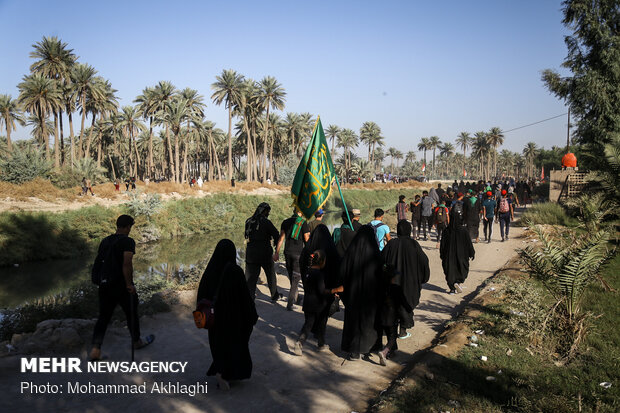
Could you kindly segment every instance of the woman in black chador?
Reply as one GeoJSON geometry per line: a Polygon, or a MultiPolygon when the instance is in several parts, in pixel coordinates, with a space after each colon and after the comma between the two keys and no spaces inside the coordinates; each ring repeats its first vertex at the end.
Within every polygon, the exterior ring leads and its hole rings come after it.
{"type": "Polygon", "coordinates": [[[468,231],[465,227],[455,224],[451,217],[449,226],[444,230],[440,245],[440,257],[442,261],[442,265],[448,286],[450,290],[450,294],[454,294],[462,291],[460,284],[464,282],[468,275],[469,269],[469,260],[475,258],[475,251],[468,231]]]}
{"type": "MultiPolygon", "coordinates": [[[[325,255],[325,264],[322,270],[324,274],[324,284],[327,289],[335,289],[342,285],[340,274],[340,258],[335,245],[328,228],[322,224],[315,228],[300,255],[300,269],[302,276],[302,282],[305,292],[307,275],[311,265],[311,255],[318,250],[322,250],[325,255]]],[[[338,311],[339,302],[334,303],[335,298],[332,294],[326,297],[326,305],[318,316],[317,316],[311,331],[322,342],[318,344],[323,346],[326,325],[330,315],[330,311],[338,311]]]]}
{"type": "Polygon", "coordinates": [[[370,226],[364,226],[358,230],[357,234],[351,243],[341,263],[341,274],[343,278],[344,291],[340,295],[345,306],[345,313],[341,349],[348,353],[351,360],[359,359],[360,353],[368,354],[377,341],[378,309],[382,295],[382,261],[374,232],[370,226]]]}
{"type": "Polygon", "coordinates": [[[209,293],[213,291],[215,318],[214,326],[209,330],[209,342],[213,361],[206,375],[217,377],[219,387],[223,389],[229,389],[229,381],[250,378],[252,370],[252,362],[249,350],[249,339],[258,318],[254,303],[247,287],[243,270],[235,262],[234,258],[236,251],[234,244],[228,240],[222,240],[218,244],[203,276],[199,289],[198,299],[206,298],[209,293]]]}
{"type": "MultiPolygon", "coordinates": [[[[396,276],[395,283],[401,286],[407,301],[408,306],[414,309],[419,303],[422,284],[428,282],[430,274],[429,260],[417,241],[410,238],[412,226],[407,220],[400,220],[397,225],[397,230],[398,238],[394,238],[388,242],[382,253],[385,264],[393,267],[396,271],[396,276]]],[[[406,338],[411,335],[405,330],[414,326],[413,312],[406,311],[405,306],[398,306],[396,313],[400,324],[399,338],[406,338]]]]}

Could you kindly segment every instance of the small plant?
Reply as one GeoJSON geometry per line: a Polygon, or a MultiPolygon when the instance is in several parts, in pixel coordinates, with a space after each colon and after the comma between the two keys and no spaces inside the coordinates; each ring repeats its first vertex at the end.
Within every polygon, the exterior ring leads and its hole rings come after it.
{"type": "Polygon", "coordinates": [[[574,198],[569,198],[566,202],[566,206],[574,211],[581,226],[585,228],[588,232],[596,232],[609,225],[610,221],[617,216],[617,212],[618,204],[611,199],[608,199],[606,194],[602,192],[593,193],[586,193],[574,198]]]}
{"type": "Polygon", "coordinates": [[[567,359],[571,358],[575,353],[579,344],[585,335],[587,330],[590,314],[582,314],[580,311],[583,294],[587,285],[600,277],[599,273],[603,267],[615,254],[615,248],[609,249],[608,242],[611,233],[604,230],[579,236],[573,231],[564,231],[562,236],[556,236],[536,225],[533,229],[543,244],[539,247],[528,247],[520,251],[520,255],[524,262],[530,274],[540,280],[555,300],[550,316],[557,316],[556,321],[562,323],[561,328],[565,333],[563,352],[567,359]]]}
{"type": "Polygon", "coordinates": [[[149,220],[162,206],[161,196],[158,194],[144,194],[142,200],[140,195],[136,193],[130,193],[131,198],[129,202],[125,204],[128,209],[130,214],[135,217],[141,216],[145,216],[149,220]]]}

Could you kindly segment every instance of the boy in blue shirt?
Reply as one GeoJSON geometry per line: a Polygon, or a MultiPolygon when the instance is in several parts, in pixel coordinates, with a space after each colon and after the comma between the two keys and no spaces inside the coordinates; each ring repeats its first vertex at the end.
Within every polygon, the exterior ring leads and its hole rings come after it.
{"type": "Polygon", "coordinates": [[[376,234],[377,240],[379,246],[379,250],[382,251],[387,241],[391,240],[390,234],[390,230],[387,224],[383,223],[384,211],[379,208],[375,210],[374,219],[369,225],[374,229],[376,234]]]}

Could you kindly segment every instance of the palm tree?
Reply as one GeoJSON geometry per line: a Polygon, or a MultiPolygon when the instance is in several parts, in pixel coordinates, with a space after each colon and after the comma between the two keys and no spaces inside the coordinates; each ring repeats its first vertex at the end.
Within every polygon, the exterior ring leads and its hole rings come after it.
{"type": "Polygon", "coordinates": [[[4,122],[6,130],[7,138],[7,150],[9,154],[12,152],[11,131],[16,130],[16,122],[23,126],[25,125],[25,120],[19,105],[17,101],[13,99],[10,95],[0,95],[0,128],[4,122]]]}
{"type": "Polygon", "coordinates": [[[535,142],[528,142],[523,150],[523,153],[526,158],[527,164],[528,173],[528,177],[532,177],[534,173],[533,169],[534,159],[538,152],[538,148],[535,142]]]}
{"type": "MultiPolygon", "coordinates": [[[[418,145],[418,150],[423,151],[424,166],[425,168],[427,167],[427,163],[426,154],[427,150],[431,149],[430,142],[429,138],[423,137],[418,145]]],[[[425,169],[424,174],[426,174],[426,170],[425,169]]]]}
{"type": "Polygon", "coordinates": [[[490,147],[488,141],[486,132],[482,131],[474,133],[474,140],[472,146],[473,151],[472,156],[479,160],[479,173],[481,177],[485,180],[489,179],[489,164],[488,159],[490,155],[490,147]]]}
{"type": "MultiPolygon", "coordinates": [[[[180,94],[181,98],[184,99],[188,114],[186,119],[187,135],[188,138],[194,135],[194,131],[191,126],[192,123],[197,124],[204,118],[204,109],[206,105],[203,102],[203,96],[199,94],[196,90],[189,88],[184,88],[180,94]]],[[[187,150],[188,142],[186,141],[183,159],[182,174],[182,182],[185,182],[185,178],[188,152],[187,150]]]]}
{"type": "Polygon", "coordinates": [[[360,130],[360,141],[364,143],[368,146],[368,161],[372,163],[372,150],[377,143],[380,139],[381,131],[380,127],[374,122],[364,122],[360,130]]]}
{"type": "Polygon", "coordinates": [[[397,163],[396,167],[398,171],[399,165],[400,158],[401,159],[403,159],[403,153],[401,151],[397,150],[394,156],[397,162],[397,163]]]}
{"type": "Polygon", "coordinates": [[[405,161],[406,163],[410,162],[414,162],[416,158],[417,157],[415,152],[413,151],[408,151],[406,155],[405,156],[405,161]]]}
{"type": "Polygon", "coordinates": [[[148,150],[147,163],[148,177],[153,178],[154,169],[153,160],[153,123],[155,114],[157,109],[155,105],[155,90],[151,87],[147,87],[143,89],[142,94],[136,97],[133,103],[137,103],[137,110],[141,112],[144,120],[149,120],[148,150]]]}
{"type": "Polygon", "coordinates": [[[237,104],[241,98],[242,90],[242,84],[244,77],[231,69],[223,70],[221,75],[216,77],[216,81],[211,86],[213,93],[211,98],[215,104],[219,105],[223,102],[225,102],[225,106],[228,110],[229,123],[228,132],[228,173],[227,178],[232,179],[232,112],[233,106],[237,104]]]}
{"type": "Polygon", "coordinates": [[[295,138],[297,134],[299,134],[303,127],[300,116],[296,113],[288,112],[284,121],[284,127],[288,136],[289,136],[291,143],[291,152],[297,157],[297,151],[295,138]]]}
{"type": "Polygon", "coordinates": [[[347,183],[349,178],[349,170],[351,165],[351,161],[350,150],[358,146],[358,138],[354,131],[350,129],[342,129],[338,137],[338,141],[337,146],[343,148],[343,155],[345,162],[346,173],[347,183]]]}
{"type": "Polygon", "coordinates": [[[177,93],[175,86],[171,82],[165,81],[160,81],[153,89],[152,103],[155,123],[164,125],[165,139],[166,143],[165,147],[165,151],[168,155],[167,165],[164,165],[164,169],[166,169],[169,176],[173,176],[175,169],[173,151],[169,132],[170,132],[168,123],[162,120],[168,110],[172,100],[173,100],[177,93]]]}
{"type": "Polygon", "coordinates": [[[449,165],[449,158],[454,155],[454,145],[451,143],[445,143],[439,147],[440,151],[440,157],[444,158],[444,159],[446,166],[446,175],[449,175],[448,167],[449,165]]]}
{"type": "Polygon", "coordinates": [[[341,130],[338,126],[334,125],[329,125],[325,131],[326,137],[331,140],[332,144],[331,147],[331,151],[333,155],[334,149],[334,143],[339,134],[341,130]]]}
{"type": "Polygon", "coordinates": [[[132,176],[138,175],[138,169],[140,165],[138,151],[133,137],[136,136],[141,132],[146,130],[145,125],[140,120],[141,114],[136,107],[130,106],[123,106],[119,115],[119,121],[118,125],[124,135],[128,138],[129,150],[130,172],[132,176]],[[135,152],[135,161],[133,155],[135,152]]]}
{"type": "MultiPolygon", "coordinates": [[[[270,108],[281,110],[283,111],[286,93],[282,87],[273,76],[265,76],[260,82],[259,100],[262,108],[266,111],[265,119],[269,119],[269,112],[270,108]]],[[[263,146],[263,159],[264,157],[262,176],[266,179],[267,171],[266,167],[267,159],[267,146],[269,122],[264,122],[263,146]]],[[[272,161],[270,161],[269,171],[270,171],[269,177],[273,179],[272,172],[272,161]]]]}
{"type": "Polygon", "coordinates": [[[487,135],[487,140],[488,138],[489,143],[494,150],[493,154],[494,156],[494,176],[497,177],[497,148],[504,143],[504,135],[499,127],[492,127],[487,135]]]}
{"type": "Polygon", "coordinates": [[[87,112],[86,107],[86,97],[91,91],[95,76],[97,72],[93,67],[87,64],[75,64],[71,73],[71,81],[73,82],[78,100],[78,105],[81,109],[82,114],[78,152],[78,158],[82,157],[82,146],[84,142],[84,135],[85,121],[87,112]]]}
{"type": "Polygon", "coordinates": [[[389,147],[387,153],[388,157],[389,155],[391,159],[390,170],[390,172],[393,176],[394,170],[394,159],[396,156],[397,152],[398,152],[396,148],[393,147],[389,147]]]}
{"type": "Polygon", "coordinates": [[[436,174],[435,159],[436,150],[441,143],[440,139],[436,136],[431,136],[429,139],[429,143],[430,147],[433,151],[433,171],[432,169],[433,174],[433,178],[436,178],[436,174]]]}
{"type": "Polygon", "coordinates": [[[46,121],[49,114],[55,112],[62,103],[62,94],[58,86],[57,81],[47,78],[40,74],[33,74],[24,77],[22,82],[17,86],[21,93],[17,101],[25,110],[38,118],[39,122],[42,126],[41,135],[44,140],[46,155],[47,160],[51,160],[48,141],[48,135],[46,121]]]}
{"type": "MultiPolygon", "coordinates": [[[[63,90],[68,87],[70,80],[70,72],[75,63],[77,58],[72,49],[67,49],[67,43],[64,43],[55,37],[43,37],[43,39],[33,45],[34,50],[30,53],[30,57],[37,60],[30,66],[31,73],[39,73],[48,78],[57,80],[63,90]]],[[[63,150],[64,146],[62,118],[63,104],[54,115],[56,120],[60,123],[60,144],[59,148],[64,161],[64,155],[63,150]]]]}
{"type": "Polygon", "coordinates": [[[465,170],[466,153],[468,148],[471,146],[471,137],[469,133],[467,132],[460,132],[456,140],[456,144],[460,146],[460,147],[463,151],[463,162],[462,169],[465,170]]]}

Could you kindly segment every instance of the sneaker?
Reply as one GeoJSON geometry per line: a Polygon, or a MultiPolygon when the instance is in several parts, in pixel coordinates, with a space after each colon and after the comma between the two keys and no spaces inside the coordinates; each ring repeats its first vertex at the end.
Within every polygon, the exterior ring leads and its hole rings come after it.
{"type": "Polygon", "coordinates": [[[324,344],[323,345],[319,345],[317,349],[320,352],[328,351],[330,347],[328,346],[330,345],[324,344]]]}
{"type": "Polygon", "coordinates": [[[283,295],[280,293],[276,293],[271,299],[274,303],[283,298],[283,295]]]}
{"type": "Polygon", "coordinates": [[[294,305],[290,304],[286,306],[286,310],[289,311],[293,311],[293,306],[294,305]]]}
{"type": "Polygon", "coordinates": [[[387,365],[386,360],[386,356],[383,351],[379,351],[381,352],[378,352],[379,359],[381,366],[385,366],[387,365]]]}
{"type": "Polygon", "coordinates": [[[456,283],[455,282],[454,286],[456,290],[458,293],[462,293],[463,291],[460,285],[456,283]]]}
{"type": "Polygon", "coordinates": [[[230,390],[230,386],[229,382],[224,379],[223,378],[220,373],[217,373],[216,376],[218,387],[219,389],[224,390],[230,390]]]}
{"type": "Polygon", "coordinates": [[[491,242],[490,238],[487,242],[487,243],[491,243],[491,242]]]}
{"type": "Polygon", "coordinates": [[[507,234],[505,238],[507,241],[509,238],[509,237],[507,234]]]}
{"type": "Polygon", "coordinates": [[[297,356],[302,356],[303,352],[303,346],[302,342],[298,340],[297,342],[296,340],[294,351],[297,356]]]}
{"type": "Polygon", "coordinates": [[[449,295],[455,295],[456,294],[456,290],[450,290],[449,295]]]}
{"type": "Polygon", "coordinates": [[[502,236],[501,242],[504,242],[505,240],[502,236]]]}
{"type": "Polygon", "coordinates": [[[398,336],[398,339],[406,339],[411,337],[411,333],[407,332],[405,332],[405,333],[398,336]]]}
{"type": "Polygon", "coordinates": [[[348,360],[351,361],[359,361],[361,357],[359,353],[350,353],[348,356],[348,360]]]}

